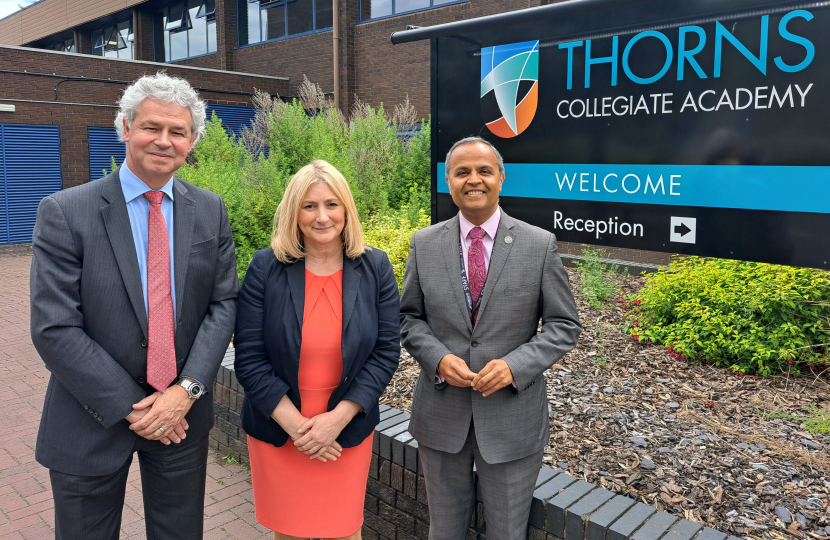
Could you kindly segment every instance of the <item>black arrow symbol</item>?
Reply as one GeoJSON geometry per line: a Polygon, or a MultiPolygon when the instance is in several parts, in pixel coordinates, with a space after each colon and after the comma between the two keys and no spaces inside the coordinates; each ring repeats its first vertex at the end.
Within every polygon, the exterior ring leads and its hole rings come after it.
{"type": "Polygon", "coordinates": [[[683,223],[681,221],[681,224],[674,227],[674,230],[675,234],[679,234],[681,237],[686,235],[687,234],[692,231],[692,230],[683,223]]]}

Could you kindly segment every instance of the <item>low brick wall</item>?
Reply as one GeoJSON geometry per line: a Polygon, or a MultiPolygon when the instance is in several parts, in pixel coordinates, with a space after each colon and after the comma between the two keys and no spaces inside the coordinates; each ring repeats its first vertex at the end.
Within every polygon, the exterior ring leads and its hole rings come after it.
{"type": "MultiPolygon", "coordinates": [[[[741,540],[735,537],[655,509],[633,499],[616,494],[574,477],[561,470],[543,466],[539,472],[533,498],[527,540],[741,540]]],[[[429,518],[424,480],[418,452],[418,444],[407,431],[410,415],[381,404],[380,421],[374,433],[373,450],[365,498],[363,540],[428,540],[429,518]]],[[[245,464],[249,463],[245,434],[242,429],[239,415],[244,394],[233,372],[233,349],[228,349],[214,386],[216,424],[210,435],[210,444],[212,448],[245,464]]],[[[486,540],[486,529],[480,497],[465,540],[486,540]]]]}

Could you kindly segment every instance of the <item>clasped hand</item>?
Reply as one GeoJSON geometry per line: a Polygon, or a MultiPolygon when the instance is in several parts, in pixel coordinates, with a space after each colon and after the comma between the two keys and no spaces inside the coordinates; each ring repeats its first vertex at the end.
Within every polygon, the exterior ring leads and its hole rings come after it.
{"type": "Polygon", "coordinates": [[[496,359],[489,361],[481,371],[477,373],[471,371],[464,360],[452,354],[448,354],[439,362],[438,371],[450,385],[461,387],[471,387],[486,397],[499,390],[513,383],[512,373],[507,363],[502,359],[496,359]]]}
{"type": "Polygon", "coordinates": [[[134,412],[125,418],[130,424],[130,429],[148,440],[158,440],[164,444],[179,443],[186,438],[186,431],[189,427],[185,417],[193,402],[186,390],[180,386],[174,385],[163,392],[156,392],[133,405],[134,412]]]}
{"type": "Polygon", "coordinates": [[[336,411],[331,411],[309,418],[304,418],[293,433],[288,431],[296,448],[313,459],[318,459],[323,462],[330,460],[335,461],[341,455],[342,447],[336,440],[342,430],[349,421],[336,411]]]}

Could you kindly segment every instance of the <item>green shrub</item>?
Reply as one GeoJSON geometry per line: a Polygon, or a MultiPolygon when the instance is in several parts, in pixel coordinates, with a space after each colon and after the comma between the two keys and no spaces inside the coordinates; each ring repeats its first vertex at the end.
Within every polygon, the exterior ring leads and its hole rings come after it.
{"type": "Polygon", "coordinates": [[[620,278],[618,264],[605,264],[602,260],[608,258],[607,252],[600,248],[592,248],[586,245],[582,251],[583,261],[575,261],[579,271],[582,289],[591,306],[596,309],[602,308],[607,301],[618,294],[620,278]]]}
{"type": "Polygon", "coordinates": [[[410,240],[413,233],[420,229],[430,225],[430,217],[420,209],[418,213],[418,219],[414,224],[410,220],[410,210],[405,205],[401,209],[371,218],[364,226],[364,236],[367,244],[380,249],[386,252],[392,264],[398,284],[399,290],[402,286],[402,282],[409,250],[410,240]]]}
{"type": "MultiPolygon", "coordinates": [[[[207,125],[205,138],[197,144],[191,157],[178,173],[178,177],[223,196],[227,208],[236,246],[238,275],[242,280],[255,251],[269,246],[274,215],[289,180],[300,168],[315,159],[325,159],[341,171],[351,186],[361,220],[370,236],[369,243],[389,252],[401,279],[408,250],[409,236],[413,231],[429,223],[429,162],[430,125],[425,122],[420,133],[407,142],[397,137],[398,116],[388,119],[382,105],[375,109],[357,100],[349,120],[333,108],[318,87],[306,81],[300,89],[301,99],[287,103],[260,92],[253,99],[257,111],[252,126],[237,137],[226,133],[215,113],[207,125]],[[397,255],[401,241],[406,244],[402,255],[397,255]],[[397,231],[384,231],[394,223],[397,231]]],[[[414,111],[408,104],[394,110],[407,112],[400,120],[411,124],[414,111]]]]}
{"type": "Polygon", "coordinates": [[[252,197],[256,194],[256,190],[251,190],[245,180],[245,170],[251,166],[251,157],[232,135],[227,134],[222,126],[221,120],[217,118],[214,111],[211,120],[207,122],[205,137],[195,147],[192,158],[197,165],[186,163],[177,172],[178,177],[204,189],[209,190],[221,196],[226,206],[236,247],[238,274],[242,277],[255,251],[266,246],[267,242],[263,245],[261,231],[255,226],[256,214],[251,213],[252,197]]]}
{"type": "Polygon", "coordinates": [[[828,318],[830,314],[830,273],[817,270],[729,260],[691,257],[674,259],[669,268],[652,275],[638,295],[629,304],[630,332],[636,340],[668,346],[671,354],[682,359],[696,359],[724,366],[742,374],[758,374],[765,376],[777,373],[801,374],[802,369],[828,363],[830,359],[824,345],[828,340],[828,318]]]}

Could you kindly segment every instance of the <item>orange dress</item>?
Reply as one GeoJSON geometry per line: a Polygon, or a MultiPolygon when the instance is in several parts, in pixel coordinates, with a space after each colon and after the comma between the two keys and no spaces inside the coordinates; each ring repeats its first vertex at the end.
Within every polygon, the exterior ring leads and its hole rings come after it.
{"type": "MultiPolygon", "coordinates": [[[[296,448],[290,438],[281,448],[248,436],[248,441],[256,518],[264,527],[284,534],[309,538],[339,538],[354,534],[363,524],[363,509],[372,445],[371,435],[358,446],[344,449],[337,461],[312,460],[296,448]]],[[[299,374],[301,413],[309,418],[327,411],[328,400],[342,378],[343,363],[341,347],[342,323],[342,270],[328,276],[318,276],[305,270],[305,299],[299,374]]]]}

